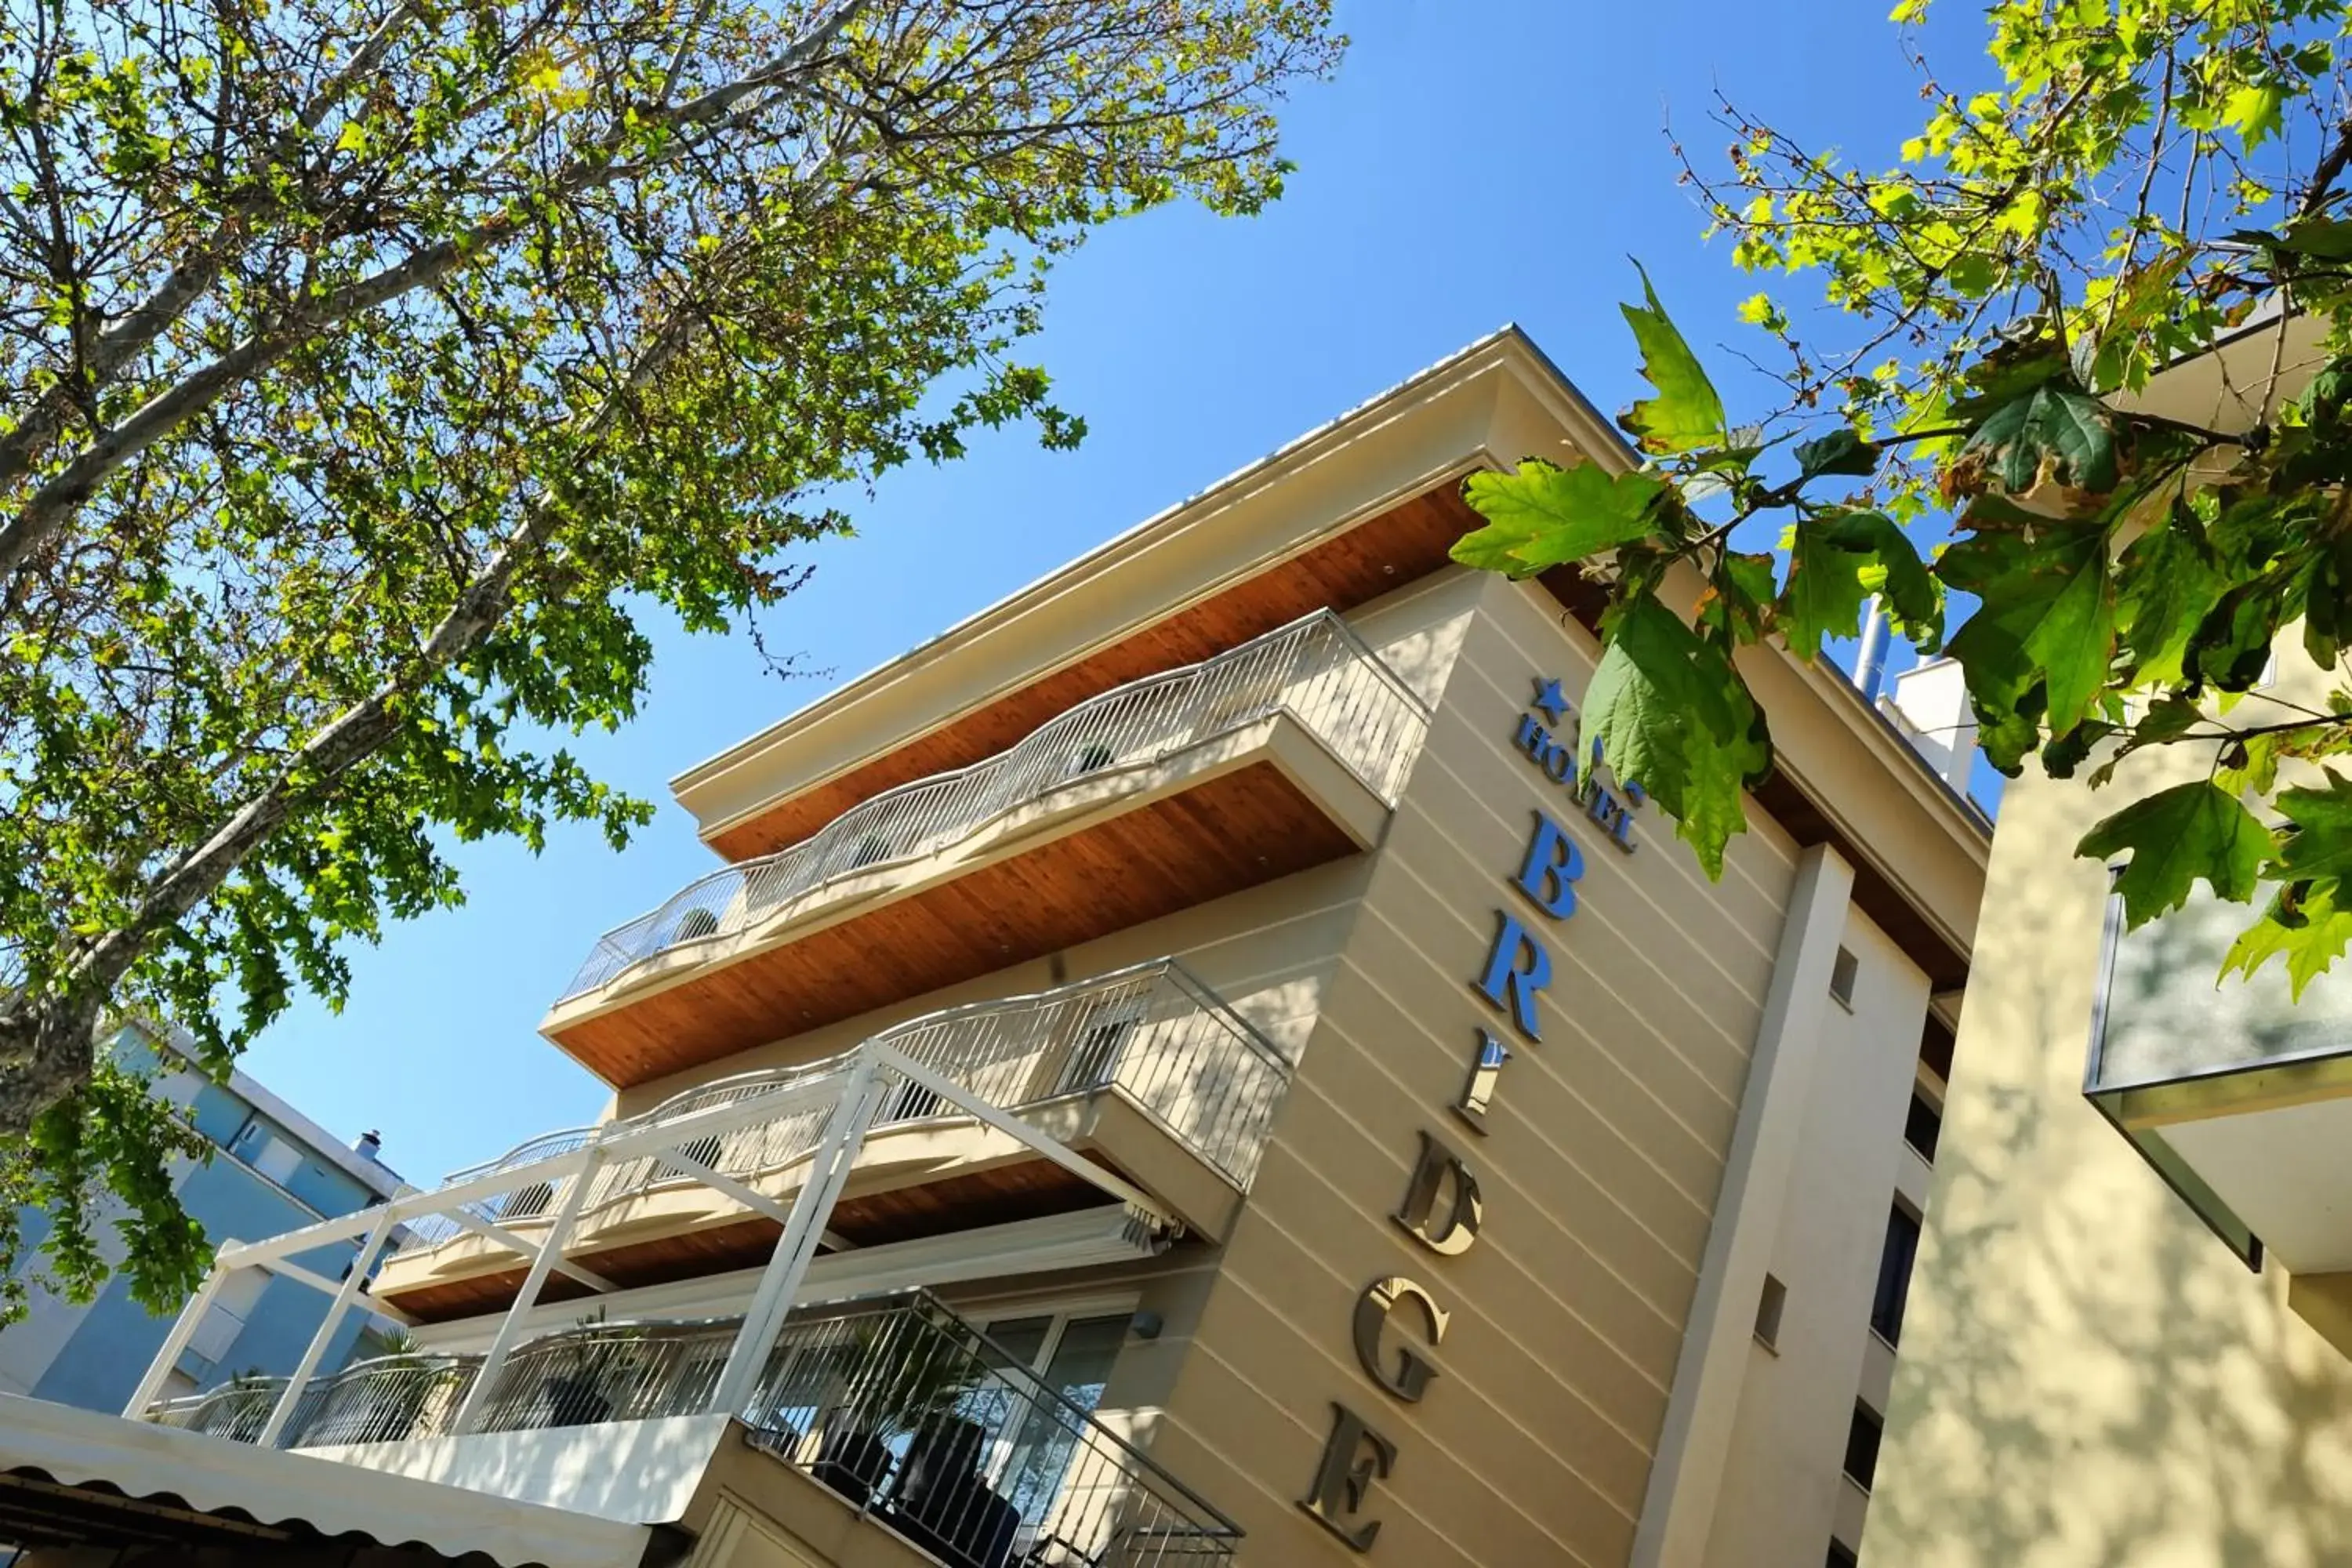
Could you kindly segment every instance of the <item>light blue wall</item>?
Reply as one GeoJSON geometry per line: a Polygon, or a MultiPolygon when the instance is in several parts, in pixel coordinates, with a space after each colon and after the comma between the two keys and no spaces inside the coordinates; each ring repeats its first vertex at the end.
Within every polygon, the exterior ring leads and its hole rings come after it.
{"type": "MultiPolygon", "coordinates": [[[[263,1239],[362,1207],[376,1197],[364,1184],[226,1087],[205,1081],[189,1106],[197,1129],[220,1147],[208,1164],[191,1171],[179,1191],[186,1211],[205,1228],[208,1246],[263,1239]],[[264,1134],[273,1134],[300,1150],[304,1159],[280,1186],[249,1166],[238,1154],[258,1152],[264,1134]]],[[[171,1328],[172,1316],[150,1316],[117,1278],[91,1303],[32,1391],[37,1397],[91,1409],[121,1411],[171,1328]]],[[[291,1372],[323,1318],[330,1299],[304,1284],[273,1277],[246,1317],[244,1328],[214,1364],[184,1356],[180,1367],[205,1389],[247,1371],[279,1375],[291,1372]]],[[[351,1264],[356,1247],[345,1242],[299,1256],[294,1261],[328,1279],[340,1279],[351,1264]]],[[[325,1370],[341,1366],[367,1321],[364,1311],[349,1312],[321,1364],[325,1370]]],[[[29,1211],[23,1217],[28,1247],[47,1230],[46,1216],[29,1211]]],[[[118,1043],[118,1050],[136,1060],[144,1045],[118,1043]]]]}

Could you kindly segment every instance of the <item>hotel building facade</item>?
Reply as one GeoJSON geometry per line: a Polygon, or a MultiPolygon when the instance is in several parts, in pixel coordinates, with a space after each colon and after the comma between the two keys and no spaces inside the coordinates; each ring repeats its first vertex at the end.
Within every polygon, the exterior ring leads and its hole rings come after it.
{"type": "MultiPolygon", "coordinates": [[[[720,868],[593,943],[541,1033],[614,1088],[611,1113],[344,1221],[230,1246],[174,1338],[226,1281],[256,1268],[307,1283],[352,1310],[364,1268],[337,1282],[294,1262],[330,1238],[383,1250],[370,1304],[412,1321],[413,1349],[342,1371],[173,1401],[152,1374],[120,1421],[0,1401],[0,1517],[47,1562],[144,1538],[156,1556],[268,1549],[290,1559],[372,1541],[381,1561],[786,1565],[1307,1563],[1804,1565],[1853,1558],[1921,1216],[1982,886],[1990,828],[1953,785],[1967,760],[1906,739],[1905,710],[1769,648],[1747,656],[1781,758],[1713,882],[1631,780],[1575,788],[1576,705],[1597,656],[1592,587],[1570,572],[1517,583],[1450,564],[1465,474],[1520,460],[1633,462],[1604,422],[1523,335],[1485,340],[677,780],[720,868]]],[[[1898,697],[1949,700],[1933,668],[1898,697]]]]}

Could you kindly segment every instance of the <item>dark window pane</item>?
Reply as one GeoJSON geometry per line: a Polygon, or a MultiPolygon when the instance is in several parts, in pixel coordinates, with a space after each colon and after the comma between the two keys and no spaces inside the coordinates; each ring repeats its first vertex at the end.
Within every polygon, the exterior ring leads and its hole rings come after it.
{"type": "Polygon", "coordinates": [[[1931,1014],[1924,1026],[1920,1058],[1947,1083],[1950,1081],[1955,1039],[1953,1033],[1931,1014]]]}
{"type": "Polygon", "coordinates": [[[1940,1112],[1923,1097],[1915,1092],[1911,1099],[1905,1129],[1906,1142],[1923,1157],[1933,1163],[1940,1132],[1940,1112]]]}
{"type": "Polygon", "coordinates": [[[1866,1406],[1857,1404],[1850,1429],[1844,1462],[1844,1473],[1866,1491],[1871,1489],[1882,1435],[1881,1418],[1866,1406]]]}
{"type": "Polygon", "coordinates": [[[1919,1222],[1899,1204],[1891,1210],[1871,1316],[1871,1326],[1890,1343],[1899,1342],[1904,1310],[1919,1237],[1919,1222]]]}
{"type": "Polygon", "coordinates": [[[1826,1568],[1857,1568],[1857,1559],[1855,1553],[1842,1542],[1832,1539],[1829,1547],[1826,1561],[1826,1568]]]}

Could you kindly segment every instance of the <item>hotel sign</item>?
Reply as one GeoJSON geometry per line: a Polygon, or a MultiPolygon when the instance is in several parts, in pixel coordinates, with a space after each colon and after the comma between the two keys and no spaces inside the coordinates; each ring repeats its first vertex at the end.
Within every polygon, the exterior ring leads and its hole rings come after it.
{"type": "MultiPolygon", "coordinates": [[[[1575,916],[1585,864],[1581,847],[1559,821],[1538,807],[1526,850],[1509,881],[1525,905],[1496,908],[1496,933],[1472,988],[1495,1016],[1479,1022],[1465,1086],[1448,1110],[1470,1132],[1486,1136],[1486,1117],[1513,1050],[1498,1036],[1540,1044],[1539,994],[1550,985],[1554,964],[1542,935],[1575,916]]],[[[1376,1386],[1399,1403],[1418,1403],[1441,1373],[1434,1357],[1452,1322],[1444,1300],[1443,1273],[1433,1265],[1433,1285],[1404,1275],[1385,1275],[1365,1286],[1351,1313],[1350,1336],[1360,1363],[1376,1386]]],[[[1334,1401],[1330,1427],[1311,1482],[1298,1506],[1360,1553],[1371,1548],[1382,1524],[1367,1511],[1374,1488],[1399,1462],[1398,1446],[1349,1405],[1334,1401]]],[[[1644,798],[1637,784],[1605,787],[1591,773],[1580,789],[1574,764],[1580,732],[1558,679],[1544,679],[1512,735],[1512,745],[1569,795],[1621,853],[1634,852],[1634,813],[1644,798]]],[[[1433,1258],[1458,1258],[1475,1245],[1486,1215],[1481,1190],[1471,1163],[1435,1133],[1423,1129],[1405,1193],[1391,1218],[1433,1258]]]]}

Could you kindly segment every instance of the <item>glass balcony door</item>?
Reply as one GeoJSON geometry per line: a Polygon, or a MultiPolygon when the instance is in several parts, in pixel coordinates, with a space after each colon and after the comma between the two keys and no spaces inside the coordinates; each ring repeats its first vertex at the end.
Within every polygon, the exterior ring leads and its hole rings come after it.
{"type": "Polygon", "coordinates": [[[992,1488],[1013,1505],[1024,1522],[1017,1543],[1024,1552],[1055,1547],[1075,1561],[1091,1561],[1103,1542],[1116,1498],[1087,1495],[1099,1489],[1070,1485],[1082,1436],[1077,1416],[1096,1414],[1132,1320],[1131,1311],[1085,1316],[1037,1315],[990,1321],[982,1329],[991,1342],[1076,1408],[1066,1413],[1023,1403],[1007,1388],[975,1390],[975,1415],[994,1436],[984,1466],[992,1488]]]}

